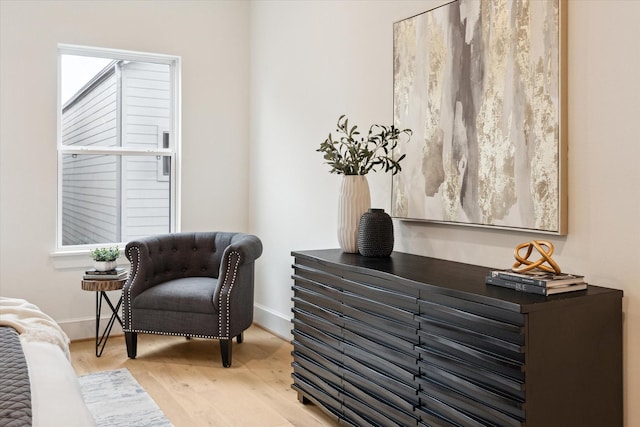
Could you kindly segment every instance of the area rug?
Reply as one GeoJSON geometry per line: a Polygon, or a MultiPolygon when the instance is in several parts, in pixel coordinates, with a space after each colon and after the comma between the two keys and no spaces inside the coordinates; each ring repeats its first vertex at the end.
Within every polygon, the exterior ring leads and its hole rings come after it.
{"type": "Polygon", "coordinates": [[[96,422],[99,427],[174,427],[155,402],[140,385],[126,368],[116,370],[100,372],[85,375],[78,378],[85,401],[96,422]]]}

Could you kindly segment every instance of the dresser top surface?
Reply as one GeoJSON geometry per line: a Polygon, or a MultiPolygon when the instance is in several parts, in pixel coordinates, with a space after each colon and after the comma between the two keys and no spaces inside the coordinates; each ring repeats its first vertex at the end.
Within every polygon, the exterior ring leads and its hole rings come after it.
{"type": "Polygon", "coordinates": [[[345,253],[338,249],[315,250],[295,251],[291,255],[297,258],[304,258],[341,267],[347,270],[384,277],[390,275],[428,286],[434,286],[444,291],[467,296],[473,300],[498,305],[504,308],[524,312],[528,312],[559,305],[584,303],[586,297],[608,297],[622,298],[622,291],[591,285],[585,291],[576,291],[558,294],[546,297],[485,284],[485,280],[490,271],[497,268],[486,267],[397,252],[393,252],[391,256],[383,258],[365,257],[358,254],[345,253]]]}

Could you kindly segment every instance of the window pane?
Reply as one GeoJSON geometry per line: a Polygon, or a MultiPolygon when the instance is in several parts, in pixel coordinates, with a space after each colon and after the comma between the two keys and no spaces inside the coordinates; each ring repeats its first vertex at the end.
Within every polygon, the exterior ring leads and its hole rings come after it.
{"type": "Polygon", "coordinates": [[[153,149],[158,147],[158,139],[162,140],[163,131],[171,128],[171,71],[169,65],[137,61],[115,60],[106,60],[102,58],[81,57],[61,54],[63,91],[62,100],[62,144],[68,146],[149,148],[153,149]],[[65,80],[68,75],[77,75],[77,81],[85,83],[71,95],[64,93],[77,88],[65,89],[65,80]],[[97,64],[95,68],[88,68],[77,64],[79,58],[83,59],[82,65],[93,60],[97,64]]]}
{"type": "Polygon", "coordinates": [[[139,237],[170,232],[170,201],[171,173],[164,177],[162,169],[164,164],[171,164],[170,157],[166,156],[168,163],[156,156],[134,156],[79,154],[63,154],[62,159],[62,245],[73,245],[126,242],[139,237]]]}

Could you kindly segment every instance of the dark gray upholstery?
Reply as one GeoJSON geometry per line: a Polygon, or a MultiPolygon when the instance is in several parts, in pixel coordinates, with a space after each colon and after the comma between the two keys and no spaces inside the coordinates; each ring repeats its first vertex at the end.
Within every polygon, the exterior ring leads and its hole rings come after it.
{"type": "Polygon", "coordinates": [[[9,427],[32,426],[32,396],[30,384],[29,370],[18,332],[10,326],[0,326],[0,426],[9,427]]]}
{"type": "Polygon", "coordinates": [[[136,357],[137,333],[149,333],[179,335],[220,339],[224,367],[231,364],[231,340],[237,336],[238,343],[242,341],[242,332],[250,326],[253,320],[254,276],[254,262],[262,254],[262,243],[258,237],[241,233],[217,232],[192,232],[188,233],[175,233],[150,237],[130,242],[125,249],[125,254],[131,264],[130,275],[123,289],[123,319],[128,355],[132,358],[136,357]]]}

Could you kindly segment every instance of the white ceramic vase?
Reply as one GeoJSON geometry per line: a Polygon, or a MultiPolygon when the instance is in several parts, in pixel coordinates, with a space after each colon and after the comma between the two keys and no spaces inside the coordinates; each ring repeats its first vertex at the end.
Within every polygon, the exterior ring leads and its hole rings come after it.
{"type": "Polygon", "coordinates": [[[109,271],[115,269],[117,265],[117,261],[95,261],[95,269],[98,271],[109,271]]]}
{"type": "Polygon", "coordinates": [[[338,241],[341,249],[347,253],[358,253],[358,248],[357,244],[358,236],[358,228],[360,219],[363,214],[368,211],[371,205],[370,192],[366,175],[344,175],[341,183],[338,210],[338,241]]]}

